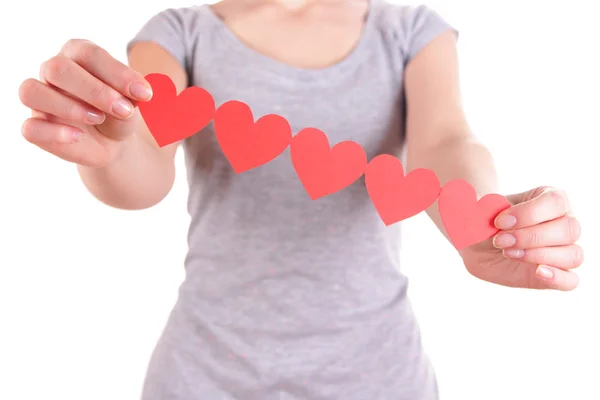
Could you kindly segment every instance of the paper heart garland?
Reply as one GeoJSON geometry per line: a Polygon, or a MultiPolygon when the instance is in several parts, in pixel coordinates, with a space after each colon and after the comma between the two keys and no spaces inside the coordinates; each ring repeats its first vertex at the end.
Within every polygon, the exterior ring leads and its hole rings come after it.
{"type": "Polygon", "coordinates": [[[168,76],[160,74],[150,74],[145,77],[155,93],[150,101],[139,103],[140,112],[160,148],[197,134],[213,120],[216,137],[221,149],[237,174],[265,164],[277,157],[289,146],[293,166],[309,197],[314,200],[337,192],[354,183],[364,174],[367,191],[384,224],[388,226],[424,211],[437,200],[442,221],[454,246],[459,250],[491,238],[499,231],[493,225],[494,218],[510,205],[502,195],[490,194],[477,201],[475,190],[468,182],[461,180],[450,181],[442,187],[434,172],[426,169],[416,169],[406,175],[399,159],[390,155],[379,155],[368,163],[365,151],[357,142],[344,141],[331,146],[325,134],[316,128],[305,128],[293,136],[289,124],[283,117],[273,114],[264,116],[255,121],[251,110],[244,102],[228,101],[215,110],[215,104],[211,95],[203,89],[196,87],[187,88],[178,95],[174,84],[168,76]]]}

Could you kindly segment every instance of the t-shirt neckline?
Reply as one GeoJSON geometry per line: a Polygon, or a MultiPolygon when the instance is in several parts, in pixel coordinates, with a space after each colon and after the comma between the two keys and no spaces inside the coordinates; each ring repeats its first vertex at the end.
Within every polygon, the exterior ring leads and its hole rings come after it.
{"type": "Polygon", "coordinates": [[[376,11],[375,6],[378,0],[369,0],[368,10],[361,35],[357,43],[351,51],[341,60],[336,63],[326,67],[318,68],[305,68],[292,65],[266,55],[250,47],[241,40],[227,25],[222,18],[217,15],[209,4],[205,4],[201,6],[201,10],[210,18],[230,51],[235,51],[241,54],[262,70],[269,70],[281,76],[285,76],[291,78],[312,81],[316,79],[321,79],[329,81],[339,78],[354,69],[366,56],[369,45],[370,38],[374,30],[376,11]]]}

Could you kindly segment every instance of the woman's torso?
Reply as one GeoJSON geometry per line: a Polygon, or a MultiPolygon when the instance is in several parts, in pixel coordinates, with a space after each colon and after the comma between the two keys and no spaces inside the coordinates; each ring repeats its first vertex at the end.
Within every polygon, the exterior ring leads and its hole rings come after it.
{"type": "MultiPolygon", "coordinates": [[[[186,277],[164,333],[153,356],[144,392],[144,400],[185,399],[411,399],[436,399],[437,393],[433,372],[421,348],[418,327],[406,298],[407,280],[398,270],[399,226],[385,227],[370,201],[362,178],[343,190],[312,201],[301,184],[292,165],[289,149],[267,164],[236,175],[217,143],[212,124],[184,142],[188,172],[190,225],[186,277]]],[[[188,68],[192,85],[209,90],[218,106],[231,99],[248,103],[256,119],[272,112],[286,118],[294,134],[309,126],[325,131],[331,145],[349,139],[362,145],[369,160],[382,152],[399,156],[402,148],[404,109],[402,74],[413,41],[433,36],[447,28],[442,20],[425,8],[399,7],[375,0],[371,4],[364,29],[352,50],[331,66],[312,69],[293,66],[249,48],[208,5],[167,11],[157,16],[138,34],[137,41],[153,36],[188,68]],[[425,33],[411,38],[411,29],[425,22],[425,33]],[[172,36],[174,31],[182,35],[178,44],[172,36]]]]}

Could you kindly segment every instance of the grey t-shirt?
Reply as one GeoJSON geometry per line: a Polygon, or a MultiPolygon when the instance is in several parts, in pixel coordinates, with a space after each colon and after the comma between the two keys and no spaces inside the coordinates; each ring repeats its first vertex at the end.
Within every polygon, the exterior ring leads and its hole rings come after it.
{"type": "MultiPolygon", "coordinates": [[[[143,400],[434,400],[438,398],[435,375],[421,344],[419,329],[406,295],[408,279],[399,272],[400,225],[385,227],[370,200],[362,178],[342,191],[314,201],[309,198],[292,166],[289,149],[266,165],[236,175],[219,148],[211,125],[184,142],[189,186],[189,252],[185,261],[186,277],[179,290],[178,299],[152,357],[143,391],[143,400]]],[[[363,35],[354,51],[337,65],[317,70],[295,68],[258,53],[242,43],[208,5],[166,10],[152,18],[132,41],[155,41],[172,54],[188,71],[192,85],[209,90],[218,106],[231,99],[248,103],[256,118],[274,112],[288,119],[294,133],[308,126],[325,131],[331,144],[350,139],[363,145],[369,159],[382,153],[401,155],[404,131],[403,69],[428,42],[451,27],[430,8],[394,5],[382,0],[372,0],[363,35]]]]}

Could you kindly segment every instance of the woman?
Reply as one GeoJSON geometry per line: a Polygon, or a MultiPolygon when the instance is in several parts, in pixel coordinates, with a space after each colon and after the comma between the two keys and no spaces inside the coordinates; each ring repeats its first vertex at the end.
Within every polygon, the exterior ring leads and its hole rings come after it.
{"type": "MultiPolygon", "coordinates": [[[[468,180],[480,196],[497,191],[495,173],[490,153],[473,137],[461,108],[455,31],[430,8],[394,5],[383,0],[299,0],[293,3],[273,0],[225,0],[217,4],[167,10],[153,17],[128,45],[129,68],[89,41],[71,40],[41,68],[40,80],[26,80],[20,89],[20,99],[34,114],[22,127],[26,140],[78,166],[79,174],[92,195],[114,208],[143,209],[155,205],[169,193],[174,181],[176,144],[158,148],[135,106],[153,96],[144,75],[157,72],[170,76],[179,91],[197,85],[209,91],[218,106],[231,99],[247,102],[256,117],[276,113],[286,118],[293,132],[312,126],[325,132],[331,144],[350,139],[363,146],[369,159],[384,153],[398,155],[406,145],[408,170],[423,167],[434,171],[442,183],[457,178],[468,180]]],[[[406,295],[408,281],[398,270],[399,224],[385,227],[371,203],[362,180],[340,191],[314,201],[307,196],[290,162],[288,150],[269,163],[237,175],[219,148],[211,125],[185,141],[191,220],[185,282],[150,364],[143,393],[143,400],[256,399],[432,400],[438,397],[435,375],[420,342],[419,328],[406,295]]],[[[542,187],[507,197],[512,205],[495,220],[500,231],[495,238],[459,251],[467,271],[479,278],[510,287],[574,289],[579,281],[572,269],[582,264],[582,251],[576,244],[580,225],[570,213],[567,197],[557,189],[542,187]]],[[[444,234],[436,206],[427,212],[444,234]]]]}

